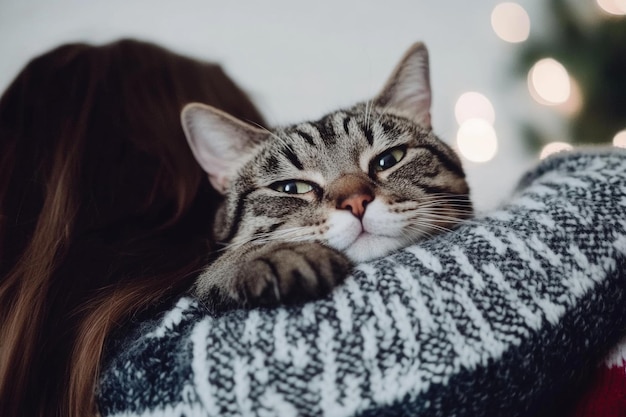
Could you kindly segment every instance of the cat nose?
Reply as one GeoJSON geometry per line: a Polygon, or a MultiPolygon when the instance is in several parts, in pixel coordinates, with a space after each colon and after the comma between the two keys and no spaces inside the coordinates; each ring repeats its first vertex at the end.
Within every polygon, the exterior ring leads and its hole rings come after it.
{"type": "Polygon", "coordinates": [[[368,194],[359,193],[357,194],[353,194],[342,200],[338,202],[337,207],[339,209],[347,210],[351,211],[354,216],[360,219],[362,218],[365,212],[367,205],[373,200],[372,196],[368,194]]]}

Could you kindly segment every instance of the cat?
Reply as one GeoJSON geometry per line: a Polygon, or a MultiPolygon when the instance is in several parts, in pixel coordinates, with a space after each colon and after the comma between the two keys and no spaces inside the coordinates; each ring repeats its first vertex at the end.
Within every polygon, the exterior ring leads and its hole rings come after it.
{"type": "Polygon", "coordinates": [[[431,128],[430,113],[431,97],[427,48],[421,43],[416,43],[405,54],[380,93],[373,100],[331,113],[318,120],[268,130],[247,124],[217,109],[198,103],[190,103],[182,110],[181,121],[192,152],[213,185],[224,197],[214,222],[215,237],[225,245],[217,258],[197,279],[192,292],[203,302],[212,305],[228,304],[251,307],[298,303],[325,296],[346,277],[354,264],[381,257],[431,235],[451,229],[472,215],[472,207],[461,161],[451,148],[435,136],[431,128]]]}

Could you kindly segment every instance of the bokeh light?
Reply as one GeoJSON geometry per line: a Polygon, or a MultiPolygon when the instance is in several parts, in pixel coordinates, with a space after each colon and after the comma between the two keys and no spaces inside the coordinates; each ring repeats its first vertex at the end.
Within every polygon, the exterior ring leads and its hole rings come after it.
{"type": "Polygon", "coordinates": [[[550,105],[556,105],[564,103],[570,98],[571,90],[570,77],[564,66],[552,58],[544,58],[533,65],[528,75],[528,88],[533,98],[541,104],[550,105]]]}
{"type": "Polygon", "coordinates": [[[557,105],[557,109],[567,116],[574,116],[579,113],[582,108],[583,102],[583,98],[582,93],[580,87],[578,83],[574,78],[570,76],[569,80],[570,84],[570,95],[566,101],[561,104],[557,105]]]}
{"type": "Polygon", "coordinates": [[[495,131],[491,125],[483,119],[477,118],[473,118],[463,122],[458,130],[456,140],[458,149],[461,155],[468,160],[474,162],[486,162],[490,160],[496,155],[498,145],[495,131]]]}
{"type": "Polygon", "coordinates": [[[525,41],[528,37],[530,32],[530,19],[525,9],[517,3],[509,2],[505,2],[497,5],[493,10],[491,16],[491,22],[494,32],[503,40],[512,43],[517,43],[525,41]]]}
{"type": "Polygon", "coordinates": [[[626,148],[626,130],[622,130],[615,135],[613,139],[613,144],[614,146],[622,148],[626,148]]]}
{"type": "Polygon", "coordinates": [[[495,113],[494,108],[490,100],[485,96],[477,92],[465,92],[457,100],[455,106],[455,117],[460,126],[468,119],[477,118],[485,120],[492,125],[495,121],[495,113]]]}
{"type": "Polygon", "coordinates": [[[599,7],[605,12],[612,15],[626,15],[626,0],[596,0],[599,7]]]}
{"type": "Polygon", "coordinates": [[[543,159],[553,154],[564,151],[568,151],[574,148],[573,146],[567,143],[563,142],[551,142],[543,147],[540,153],[540,159],[543,159]]]}

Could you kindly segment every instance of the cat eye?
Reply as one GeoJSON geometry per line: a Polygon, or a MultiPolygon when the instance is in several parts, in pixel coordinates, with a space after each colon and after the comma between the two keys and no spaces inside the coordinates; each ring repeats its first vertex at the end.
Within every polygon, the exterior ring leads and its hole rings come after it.
{"type": "Polygon", "coordinates": [[[269,186],[276,191],[289,194],[304,194],[313,190],[313,186],[307,182],[291,180],[286,181],[282,181],[273,184],[269,186]]]}
{"type": "Polygon", "coordinates": [[[374,171],[379,172],[386,170],[390,168],[395,165],[402,160],[406,153],[406,147],[400,146],[391,149],[381,154],[374,159],[373,163],[373,167],[374,171]]]}

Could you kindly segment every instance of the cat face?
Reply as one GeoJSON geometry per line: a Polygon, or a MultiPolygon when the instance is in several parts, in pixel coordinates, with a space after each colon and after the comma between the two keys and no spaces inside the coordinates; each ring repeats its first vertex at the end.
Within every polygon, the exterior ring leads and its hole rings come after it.
{"type": "Polygon", "coordinates": [[[301,123],[268,131],[250,126],[208,106],[193,104],[184,109],[182,119],[192,150],[213,184],[226,197],[215,221],[217,240],[236,246],[253,241],[261,244],[273,241],[320,241],[344,253],[354,261],[359,262],[379,257],[430,235],[449,229],[471,215],[468,188],[460,161],[453,151],[435,136],[430,127],[430,95],[427,53],[422,44],[416,44],[409,50],[383,90],[374,100],[329,114],[317,121],[301,123]]]}

